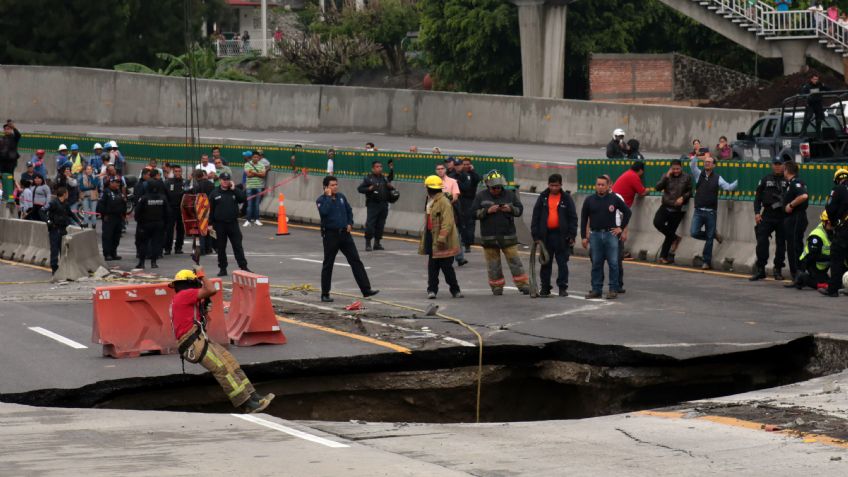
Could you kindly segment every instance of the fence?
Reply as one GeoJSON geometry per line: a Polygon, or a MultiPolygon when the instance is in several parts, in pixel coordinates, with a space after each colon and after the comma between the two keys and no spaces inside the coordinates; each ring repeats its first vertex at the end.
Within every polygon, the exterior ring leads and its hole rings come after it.
{"type": "MultiPolygon", "coordinates": [[[[389,151],[368,152],[348,149],[336,149],[334,164],[334,174],[343,177],[360,177],[370,172],[372,161],[377,160],[384,162],[384,168],[389,159],[394,161],[395,181],[417,182],[434,173],[435,165],[450,156],[389,151]]],[[[242,162],[241,156],[243,151],[253,149],[257,146],[243,144],[202,144],[192,145],[172,142],[132,140],[118,140],[120,150],[127,160],[146,162],[154,158],[160,163],[168,162],[188,166],[197,165],[201,153],[211,153],[211,147],[216,146],[221,148],[222,157],[231,165],[240,166],[242,162]]],[[[288,170],[306,168],[310,174],[325,175],[327,166],[327,150],[308,147],[301,148],[292,146],[261,146],[273,169],[288,170]]],[[[94,142],[104,143],[109,139],[87,136],[67,135],[23,134],[18,146],[23,156],[21,160],[27,160],[26,154],[41,148],[54,155],[59,144],[78,144],[85,157],[90,156],[94,142]]],[[[514,181],[514,158],[504,157],[468,155],[455,155],[459,159],[471,159],[478,173],[483,174],[494,169],[499,170],[512,185],[514,181]]]]}
{"type": "MultiPolygon", "coordinates": [[[[730,200],[753,201],[755,192],[760,179],[771,170],[771,163],[732,161],[726,161],[717,163],[716,170],[728,182],[739,181],[736,191],[720,193],[720,198],[730,200]]],[[[632,161],[608,159],[579,159],[577,166],[578,193],[594,193],[595,178],[603,174],[608,174],[614,181],[631,166],[632,161]]],[[[807,184],[810,204],[815,205],[824,205],[833,186],[833,175],[836,170],[845,165],[809,163],[811,164],[799,164],[800,170],[799,177],[807,184]]],[[[658,196],[662,193],[652,189],[671,166],[671,160],[647,160],[643,182],[649,190],[649,195],[658,196]]],[[[690,172],[688,164],[684,163],[684,172],[690,172]]],[[[703,163],[699,161],[699,167],[703,168],[703,163]]]]}

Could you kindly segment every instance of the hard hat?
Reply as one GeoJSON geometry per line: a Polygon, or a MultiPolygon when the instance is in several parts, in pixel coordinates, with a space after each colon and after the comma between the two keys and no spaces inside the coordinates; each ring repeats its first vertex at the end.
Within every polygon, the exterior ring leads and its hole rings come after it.
{"type": "Polygon", "coordinates": [[[619,128],[618,128],[613,131],[613,136],[614,140],[617,136],[625,136],[625,132],[623,129],[619,128]]]}
{"type": "Polygon", "coordinates": [[[839,168],[835,173],[834,176],[833,181],[837,183],[842,181],[843,180],[848,179],[848,169],[843,168],[839,168]]]}
{"type": "Polygon", "coordinates": [[[76,144],[72,144],[70,148],[71,151],[77,151],[79,150],[79,146],[76,144]]]}
{"type": "Polygon", "coordinates": [[[443,184],[443,180],[439,176],[435,175],[430,175],[425,179],[424,183],[427,188],[430,189],[442,190],[443,184]]]}
{"type": "Polygon", "coordinates": [[[174,278],[174,281],[178,281],[195,280],[198,278],[194,271],[186,269],[184,269],[177,272],[174,278]]]}
{"type": "Polygon", "coordinates": [[[95,143],[92,150],[103,149],[103,146],[99,143],[95,143]]]}
{"type": "Polygon", "coordinates": [[[45,154],[45,150],[43,149],[37,149],[36,151],[36,155],[41,155],[45,154]]]}
{"type": "Polygon", "coordinates": [[[498,186],[503,187],[507,184],[505,180],[501,173],[497,171],[493,171],[487,175],[485,179],[485,183],[487,187],[493,187],[498,186]]]}
{"type": "Polygon", "coordinates": [[[116,141],[112,140],[111,142],[110,140],[111,146],[113,149],[117,149],[119,147],[116,141]]]}
{"type": "Polygon", "coordinates": [[[252,157],[253,153],[254,152],[250,151],[247,150],[242,152],[242,156],[246,158],[251,157],[252,157]]]}
{"type": "Polygon", "coordinates": [[[68,150],[66,149],[68,149],[66,145],[64,144],[60,144],[59,148],[58,146],[58,151],[68,150]]]}
{"type": "Polygon", "coordinates": [[[829,221],[829,218],[827,213],[826,210],[824,212],[823,210],[820,216],[820,220],[823,222],[825,222],[829,221]]]}

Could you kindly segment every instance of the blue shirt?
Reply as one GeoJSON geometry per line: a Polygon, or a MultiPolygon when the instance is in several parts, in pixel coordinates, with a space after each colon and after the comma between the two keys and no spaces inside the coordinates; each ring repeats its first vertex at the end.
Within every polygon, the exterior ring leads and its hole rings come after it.
{"type": "MultiPolygon", "coordinates": [[[[701,169],[697,165],[697,157],[693,157],[690,162],[690,168],[692,172],[695,183],[697,184],[701,174],[701,169]]],[[[738,184],[738,179],[732,183],[726,183],[728,182],[719,175],[719,185],[723,190],[727,191],[731,191],[735,190],[738,184]]]]}
{"type": "Polygon", "coordinates": [[[349,225],[353,226],[353,214],[351,206],[345,196],[338,192],[334,198],[322,194],[316,201],[321,221],[321,225],[323,229],[332,230],[338,230],[346,228],[349,225]]]}

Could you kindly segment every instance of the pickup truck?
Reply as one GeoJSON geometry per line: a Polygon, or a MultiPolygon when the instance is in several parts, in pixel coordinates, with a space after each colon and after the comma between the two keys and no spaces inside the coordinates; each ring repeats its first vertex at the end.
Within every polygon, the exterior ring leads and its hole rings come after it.
{"type": "MultiPolygon", "coordinates": [[[[845,126],[845,111],[838,105],[826,108],[820,138],[816,137],[815,128],[812,122],[803,133],[800,131],[803,121],[806,96],[800,95],[785,99],[782,108],[773,110],[759,119],[745,132],[738,132],[736,141],[731,144],[733,151],[733,159],[748,161],[769,161],[776,157],[797,162],[848,162],[848,133],[845,126]],[[803,105],[798,103],[803,100],[803,105]]],[[[841,91],[832,94],[843,94],[847,92],[841,91]]]]}

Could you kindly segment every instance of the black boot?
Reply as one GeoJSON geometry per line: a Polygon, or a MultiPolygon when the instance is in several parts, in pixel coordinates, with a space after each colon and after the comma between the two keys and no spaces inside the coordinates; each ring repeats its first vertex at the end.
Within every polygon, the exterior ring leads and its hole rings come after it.
{"type": "Polygon", "coordinates": [[[228,274],[226,268],[221,268],[218,273],[217,276],[222,277],[228,276],[228,274]]]}
{"type": "Polygon", "coordinates": [[[159,268],[159,267],[156,260],[154,259],[155,260],[151,260],[151,268],[159,268]]]}
{"type": "Polygon", "coordinates": [[[767,278],[766,277],[765,268],[763,267],[756,267],[753,273],[749,279],[749,281],[755,281],[759,280],[767,278]]]}
{"type": "Polygon", "coordinates": [[[373,250],[372,248],[371,241],[370,239],[366,239],[366,242],[365,251],[369,252],[373,250]]]}
{"type": "Polygon", "coordinates": [[[374,249],[375,250],[385,250],[383,246],[381,244],[379,240],[375,240],[374,249]]]}
{"type": "Polygon", "coordinates": [[[146,268],[144,266],[145,261],[142,259],[141,258],[137,264],[136,264],[135,268],[138,269],[142,269],[146,268]]]}
{"type": "Polygon", "coordinates": [[[784,276],[782,274],[782,269],[780,268],[774,268],[773,272],[773,276],[776,281],[782,281],[784,280],[784,276]]]}
{"type": "Polygon", "coordinates": [[[276,397],[272,392],[263,397],[254,392],[253,392],[248,400],[242,406],[243,411],[248,414],[261,412],[266,409],[271,402],[276,397]]]}

